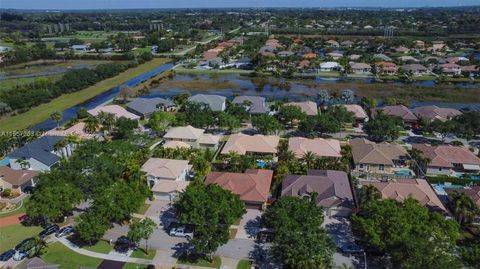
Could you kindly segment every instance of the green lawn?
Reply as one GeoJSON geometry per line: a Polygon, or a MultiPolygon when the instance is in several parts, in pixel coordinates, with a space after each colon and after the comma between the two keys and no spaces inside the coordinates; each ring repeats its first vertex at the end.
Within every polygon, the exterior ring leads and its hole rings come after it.
{"type": "Polygon", "coordinates": [[[62,111],[70,107],[81,103],[92,98],[101,93],[106,91],[131,79],[163,64],[170,60],[166,58],[154,58],[153,60],[126,71],[114,77],[102,81],[85,89],[73,93],[65,94],[47,103],[35,107],[24,113],[6,118],[0,120],[0,124],[2,131],[10,131],[21,130],[40,122],[49,118],[49,115],[56,111],[62,111]]]}
{"type": "Polygon", "coordinates": [[[36,236],[43,228],[35,226],[28,227],[18,224],[9,226],[0,228],[0,253],[4,252],[4,251],[14,247],[22,240],[27,238],[36,236]]]}
{"type": "Polygon", "coordinates": [[[95,252],[107,254],[113,249],[113,245],[109,245],[109,243],[105,241],[101,240],[97,242],[97,244],[90,246],[82,247],[86,250],[92,251],[95,252]]]}
{"type": "Polygon", "coordinates": [[[76,269],[81,266],[85,267],[96,268],[102,261],[102,259],[95,258],[79,254],[69,249],[59,242],[52,243],[54,244],[49,245],[46,251],[41,257],[45,262],[55,264],[59,264],[61,269],[76,269]]]}
{"type": "Polygon", "coordinates": [[[221,264],[221,258],[218,256],[214,256],[213,259],[213,264],[208,261],[203,257],[195,257],[192,255],[188,257],[182,256],[178,259],[177,264],[191,265],[196,266],[219,268],[221,264]]]}
{"type": "Polygon", "coordinates": [[[146,211],[147,211],[150,206],[150,204],[146,204],[146,203],[142,205],[136,213],[143,215],[144,215],[146,211]]]}
{"type": "Polygon", "coordinates": [[[54,82],[58,80],[62,77],[63,74],[59,74],[55,75],[43,76],[32,78],[28,78],[10,79],[1,81],[0,86],[0,91],[7,89],[10,89],[16,86],[19,86],[27,84],[32,83],[37,80],[48,80],[54,82]]]}
{"type": "Polygon", "coordinates": [[[252,265],[252,262],[248,260],[240,260],[238,264],[237,265],[236,269],[250,269],[252,265]]]}
{"type": "Polygon", "coordinates": [[[17,75],[30,74],[47,71],[51,71],[61,69],[72,67],[81,66],[95,66],[101,64],[114,62],[107,60],[66,60],[68,61],[56,62],[51,61],[39,62],[41,61],[30,62],[14,65],[2,69],[3,72],[7,72],[11,75],[17,75]]]}
{"type": "Polygon", "coordinates": [[[25,202],[30,198],[28,197],[25,198],[17,203],[16,206],[17,207],[13,210],[8,212],[0,213],[0,218],[18,214],[25,213],[26,211],[25,202]]]}
{"type": "Polygon", "coordinates": [[[130,257],[135,258],[139,258],[153,260],[154,256],[155,258],[156,250],[154,249],[149,249],[148,254],[149,255],[145,255],[145,254],[142,249],[135,249],[130,256],[130,257]]]}
{"type": "Polygon", "coordinates": [[[122,269],[146,269],[147,267],[147,265],[138,264],[132,263],[126,263],[123,267],[122,269]]]}

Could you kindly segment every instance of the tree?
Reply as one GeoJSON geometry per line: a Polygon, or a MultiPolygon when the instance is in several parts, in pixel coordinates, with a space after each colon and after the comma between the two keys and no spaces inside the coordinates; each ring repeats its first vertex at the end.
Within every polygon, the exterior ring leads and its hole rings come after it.
{"type": "Polygon", "coordinates": [[[148,255],[149,248],[148,247],[148,240],[151,235],[154,231],[157,226],[157,225],[154,221],[149,218],[146,218],[140,221],[136,220],[130,225],[129,230],[127,237],[130,239],[138,245],[141,239],[147,240],[146,241],[146,243],[145,254],[148,255]]]}
{"type": "Polygon", "coordinates": [[[137,128],[138,128],[138,120],[130,119],[125,117],[121,117],[116,120],[115,125],[114,138],[117,139],[124,139],[133,135],[133,131],[137,128]]]}
{"type": "Polygon", "coordinates": [[[476,245],[465,247],[460,247],[459,251],[461,258],[462,263],[468,268],[472,269],[476,269],[480,268],[480,246],[476,245]]]}
{"type": "Polygon", "coordinates": [[[258,116],[252,117],[252,125],[261,133],[265,135],[274,134],[278,132],[282,129],[282,126],[280,122],[274,117],[266,114],[263,114],[258,116]]]}
{"type": "Polygon", "coordinates": [[[275,233],[270,251],[273,257],[281,261],[285,268],[299,268],[306,269],[331,268],[332,258],[335,248],[332,241],[321,226],[324,220],[323,210],[316,205],[316,193],[309,198],[285,196],[281,198],[268,208],[262,218],[263,223],[275,233]]]}
{"type": "Polygon", "coordinates": [[[59,127],[59,123],[62,119],[62,114],[60,112],[56,111],[57,112],[53,112],[50,116],[51,119],[56,122],[57,126],[57,128],[59,127]]]}
{"type": "Polygon", "coordinates": [[[320,90],[318,93],[319,104],[322,105],[327,105],[330,101],[330,95],[328,91],[326,90],[320,90]]]}
{"type": "Polygon", "coordinates": [[[355,95],[353,91],[349,89],[344,89],[346,90],[342,90],[340,99],[341,99],[343,103],[348,104],[349,104],[353,103],[355,95]]]}
{"type": "Polygon", "coordinates": [[[429,124],[427,129],[431,132],[436,132],[440,134],[442,139],[442,143],[444,143],[446,138],[449,134],[456,133],[463,127],[458,124],[458,123],[454,121],[448,120],[444,122],[440,120],[437,119],[435,120],[429,124]]]}
{"type": "Polygon", "coordinates": [[[340,131],[341,129],[341,125],[340,121],[336,119],[333,115],[328,113],[324,113],[317,116],[316,128],[315,128],[318,132],[322,134],[329,133],[336,133],[340,131]]]}
{"type": "Polygon", "coordinates": [[[31,166],[29,161],[25,159],[21,158],[23,159],[18,159],[17,158],[16,163],[20,165],[21,169],[27,169],[31,167],[29,166],[31,166]]]}
{"type": "Polygon", "coordinates": [[[241,126],[240,118],[239,120],[236,116],[228,114],[224,112],[220,112],[218,115],[217,120],[218,118],[218,126],[222,128],[226,128],[230,133],[241,126]]]}
{"type": "Polygon", "coordinates": [[[476,216],[480,215],[480,210],[472,199],[463,192],[455,191],[449,194],[449,197],[447,205],[451,211],[454,215],[459,224],[463,226],[465,224],[472,220],[476,216]]]}
{"type": "Polygon", "coordinates": [[[119,96],[122,98],[123,103],[125,103],[129,100],[127,99],[132,97],[133,95],[134,97],[134,92],[132,88],[127,85],[121,85],[119,90],[120,90],[119,96]]]}
{"type": "MultiPolygon", "coordinates": [[[[26,211],[28,216],[34,219],[45,217],[52,221],[59,220],[63,220],[62,218],[74,208],[82,199],[82,195],[80,191],[69,184],[65,183],[60,183],[50,186],[44,186],[40,184],[29,200],[26,204],[26,211]]],[[[41,175],[39,181],[40,181],[45,177],[41,175]]]]}
{"type": "Polygon", "coordinates": [[[169,126],[174,125],[176,121],[175,115],[166,112],[160,111],[156,112],[154,112],[149,119],[148,124],[152,130],[153,130],[158,134],[165,132],[169,126]]]}
{"type": "Polygon", "coordinates": [[[428,165],[431,161],[429,158],[425,157],[422,151],[418,149],[414,148],[410,149],[412,150],[408,150],[408,152],[411,158],[411,169],[418,175],[424,175],[426,174],[426,170],[428,165]]]}
{"type": "Polygon", "coordinates": [[[364,130],[368,135],[370,139],[377,142],[381,142],[389,140],[392,141],[398,138],[400,134],[401,126],[403,125],[401,117],[394,117],[382,114],[379,114],[373,119],[364,124],[364,130]]]}
{"type": "Polygon", "coordinates": [[[80,240],[91,245],[97,242],[103,235],[110,225],[106,219],[92,211],[90,211],[79,216],[79,221],[75,227],[75,230],[78,235],[80,240]]]}
{"type": "Polygon", "coordinates": [[[229,238],[229,227],[246,212],[244,203],[240,201],[239,196],[228,191],[215,184],[211,184],[206,186],[203,183],[195,181],[188,186],[184,192],[180,193],[179,198],[174,205],[179,222],[185,224],[190,224],[195,226],[194,235],[191,242],[197,252],[205,254],[211,259],[210,255],[220,246],[226,243],[229,238]]]}
{"type": "Polygon", "coordinates": [[[315,133],[317,122],[317,117],[315,116],[307,116],[300,122],[299,126],[299,130],[303,132],[306,136],[311,137],[315,136],[316,131],[315,133]]]}
{"type": "Polygon", "coordinates": [[[309,151],[308,151],[303,155],[302,159],[305,163],[308,169],[313,169],[313,166],[315,161],[317,157],[313,152],[309,151]]]}
{"type": "Polygon", "coordinates": [[[460,268],[459,260],[456,255],[455,246],[459,233],[459,226],[454,220],[448,219],[438,213],[430,211],[416,200],[408,197],[403,203],[391,199],[370,201],[363,204],[359,213],[353,215],[351,219],[352,229],[358,240],[367,248],[375,249],[388,255],[392,264],[397,268],[424,268],[428,269],[445,268],[460,268]]]}
{"type": "Polygon", "coordinates": [[[48,247],[48,245],[46,241],[42,238],[38,236],[34,238],[33,248],[33,252],[31,254],[30,252],[30,257],[40,257],[45,251],[48,247]]]}
{"type": "Polygon", "coordinates": [[[365,185],[367,186],[363,186],[360,193],[360,198],[361,204],[367,203],[373,201],[381,199],[381,194],[380,192],[375,186],[371,185],[365,185]]]}
{"type": "Polygon", "coordinates": [[[85,121],[85,126],[84,128],[85,132],[89,133],[91,134],[96,132],[99,127],[100,123],[99,123],[98,119],[92,116],[88,116],[88,117],[85,121]]]}
{"type": "Polygon", "coordinates": [[[174,102],[179,108],[180,109],[185,108],[183,107],[187,104],[189,96],[191,95],[187,92],[185,92],[180,94],[179,94],[175,96],[172,98],[174,102]]]}
{"type": "Polygon", "coordinates": [[[292,125],[295,121],[300,121],[306,117],[306,114],[302,111],[300,107],[296,106],[288,105],[283,105],[285,106],[281,106],[279,112],[279,116],[280,120],[286,124],[292,125]]]}

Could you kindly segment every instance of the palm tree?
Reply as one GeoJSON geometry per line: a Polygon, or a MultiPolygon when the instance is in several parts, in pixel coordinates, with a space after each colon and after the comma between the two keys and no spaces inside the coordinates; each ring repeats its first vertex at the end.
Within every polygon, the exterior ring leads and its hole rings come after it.
{"type": "Polygon", "coordinates": [[[417,149],[414,148],[408,151],[408,152],[410,156],[411,160],[410,168],[418,175],[425,175],[425,172],[426,168],[431,161],[432,160],[428,158],[423,155],[423,152],[417,149]]]}
{"type": "Polygon", "coordinates": [[[316,154],[310,151],[306,151],[308,152],[305,152],[302,158],[307,167],[307,169],[312,169],[314,165],[314,163],[317,158],[316,154]]]}
{"type": "Polygon", "coordinates": [[[47,242],[42,238],[37,236],[33,242],[33,248],[34,250],[32,256],[37,257],[42,255],[44,251],[48,246],[47,242]]]}
{"type": "Polygon", "coordinates": [[[290,150],[286,149],[288,150],[283,151],[279,153],[279,159],[286,162],[291,162],[296,160],[296,157],[294,152],[290,150]]]}
{"type": "Polygon", "coordinates": [[[360,195],[361,198],[360,199],[362,204],[380,199],[381,198],[381,194],[380,192],[375,186],[371,185],[367,185],[362,187],[360,195]]]}
{"type": "Polygon", "coordinates": [[[28,161],[25,159],[18,159],[17,158],[16,163],[19,164],[22,169],[26,169],[30,168],[30,164],[29,161],[28,161]]]}
{"type": "Polygon", "coordinates": [[[99,126],[99,122],[97,119],[97,118],[90,116],[85,120],[85,124],[84,131],[91,134],[96,132],[99,126]]]}
{"type": "Polygon", "coordinates": [[[57,126],[57,130],[59,126],[59,122],[60,122],[62,118],[62,114],[60,112],[56,111],[54,112],[50,115],[50,117],[51,119],[56,122],[57,126]]]}
{"type": "Polygon", "coordinates": [[[480,213],[479,210],[473,200],[464,193],[459,191],[455,191],[449,195],[449,200],[447,204],[450,209],[455,216],[456,220],[462,225],[469,221],[474,217],[480,213]]]}
{"type": "Polygon", "coordinates": [[[116,120],[114,115],[109,113],[105,113],[107,114],[103,116],[102,126],[103,130],[109,132],[114,128],[116,120]]]}

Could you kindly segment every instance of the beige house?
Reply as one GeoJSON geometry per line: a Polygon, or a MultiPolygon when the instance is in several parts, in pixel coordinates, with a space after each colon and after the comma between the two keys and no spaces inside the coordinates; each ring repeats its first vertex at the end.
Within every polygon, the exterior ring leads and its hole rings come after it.
{"type": "Polygon", "coordinates": [[[88,111],[89,114],[95,117],[98,116],[101,112],[106,113],[114,115],[117,118],[124,117],[133,120],[140,120],[140,116],[139,116],[128,111],[124,108],[118,105],[105,105],[107,106],[102,106],[89,110],[88,111]]]}
{"type": "Polygon", "coordinates": [[[0,166],[0,188],[4,190],[7,189],[11,189],[15,191],[20,192],[27,186],[35,186],[36,177],[37,177],[39,173],[38,171],[24,170],[15,170],[10,168],[6,166],[0,166]]]}
{"type": "Polygon", "coordinates": [[[378,189],[381,195],[381,199],[393,199],[399,202],[402,202],[409,197],[413,198],[420,202],[423,205],[431,210],[436,211],[443,213],[448,214],[448,212],[438,197],[435,192],[425,179],[399,179],[394,182],[363,181],[360,183],[364,186],[371,185],[378,189]]]}
{"type": "Polygon", "coordinates": [[[301,111],[304,113],[309,116],[314,116],[318,115],[318,108],[316,103],[312,101],[306,101],[302,102],[291,102],[284,104],[287,105],[300,107],[301,111]]]}
{"type": "Polygon", "coordinates": [[[368,120],[368,116],[364,109],[359,105],[353,104],[343,104],[345,105],[341,105],[348,111],[354,113],[356,121],[356,122],[361,123],[365,122],[368,120]]]}
{"type": "Polygon", "coordinates": [[[297,158],[302,158],[306,152],[311,152],[319,157],[329,157],[340,158],[342,157],[341,152],[340,141],[333,139],[327,139],[319,138],[311,139],[300,137],[293,137],[288,140],[288,149],[294,153],[297,158]]]}
{"type": "MultiPolygon", "coordinates": [[[[367,178],[386,175],[393,175],[398,171],[409,170],[406,166],[407,157],[408,155],[406,149],[397,144],[391,143],[375,143],[363,138],[357,138],[350,141],[350,146],[351,144],[354,164],[354,168],[352,172],[358,175],[365,175],[367,178]]],[[[409,171],[411,176],[413,172],[409,171]]]]}
{"type": "Polygon", "coordinates": [[[187,181],[191,166],[187,160],[180,160],[156,158],[150,158],[142,167],[142,171],[146,173],[150,185],[154,194],[158,199],[172,201],[176,198],[177,195],[187,187],[190,182],[187,181]]]}
{"type": "Polygon", "coordinates": [[[280,137],[273,135],[254,135],[252,136],[239,133],[230,136],[227,142],[222,149],[221,154],[227,154],[230,152],[235,152],[241,155],[253,154],[254,155],[271,155],[275,156],[277,153],[277,148],[279,143],[280,137]]]}
{"type": "Polygon", "coordinates": [[[190,147],[197,148],[216,148],[220,140],[221,136],[218,136],[210,134],[206,134],[204,129],[195,128],[189,125],[187,126],[170,128],[167,132],[163,137],[167,144],[173,144],[169,141],[173,141],[177,142],[175,146],[184,147],[187,143],[190,147]],[[182,142],[184,143],[177,143],[182,142]]]}

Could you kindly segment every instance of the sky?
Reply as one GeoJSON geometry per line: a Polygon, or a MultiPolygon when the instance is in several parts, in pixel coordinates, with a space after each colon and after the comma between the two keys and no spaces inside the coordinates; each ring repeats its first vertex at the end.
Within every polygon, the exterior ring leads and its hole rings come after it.
{"type": "Polygon", "coordinates": [[[480,5],[480,0],[172,0],[73,0],[0,0],[0,8],[31,9],[117,9],[140,8],[201,8],[224,7],[396,7],[455,6],[480,5]]]}

